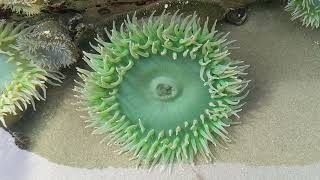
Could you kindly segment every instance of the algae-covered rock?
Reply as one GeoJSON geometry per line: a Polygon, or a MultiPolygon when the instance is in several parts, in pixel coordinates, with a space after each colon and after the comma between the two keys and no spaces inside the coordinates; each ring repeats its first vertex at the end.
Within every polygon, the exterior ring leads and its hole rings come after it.
{"type": "Polygon", "coordinates": [[[69,35],[69,32],[61,25],[56,21],[52,20],[48,20],[40,23],[34,26],[33,30],[29,33],[21,36],[17,39],[18,47],[23,51],[27,58],[31,60],[36,64],[46,69],[53,70],[58,70],[66,67],[76,62],[79,57],[78,49],[77,49],[69,35]]]}

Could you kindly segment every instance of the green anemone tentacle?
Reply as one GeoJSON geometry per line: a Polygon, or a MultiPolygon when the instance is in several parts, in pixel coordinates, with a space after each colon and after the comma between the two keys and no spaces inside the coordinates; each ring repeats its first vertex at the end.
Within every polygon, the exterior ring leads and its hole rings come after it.
{"type": "Polygon", "coordinates": [[[309,27],[315,28],[319,28],[320,24],[320,1],[318,0],[289,0],[287,7],[286,5],[286,10],[292,13],[292,20],[300,19],[302,22],[304,26],[309,27]]]}
{"type": "Polygon", "coordinates": [[[55,85],[50,79],[60,82],[63,77],[63,75],[57,72],[48,72],[42,68],[26,58],[16,46],[16,39],[20,36],[29,32],[31,29],[25,28],[23,24],[16,25],[13,23],[8,23],[4,21],[0,21],[0,59],[2,67],[1,66],[0,89],[0,122],[6,127],[5,116],[16,115],[18,111],[24,111],[30,103],[35,109],[35,104],[34,100],[44,100],[45,96],[45,89],[46,87],[45,82],[50,82],[55,85]],[[41,89],[43,93],[39,93],[37,89],[41,89]]]}
{"type": "Polygon", "coordinates": [[[202,155],[208,162],[215,156],[209,148],[210,144],[216,145],[230,142],[226,128],[233,124],[232,116],[236,115],[241,109],[241,101],[247,94],[245,90],[249,81],[239,77],[246,75],[247,65],[241,65],[241,61],[231,60],[228,45],[232,42],[226,41],[227,34],[219,33],[215,30],[215,23],[210,30],[208,18],[202,27],[196,14],[185,17],[177,12],[171,15],[164,12],[158,17],[151,15],[148,19],[138,20],[134,15],[132,19],[128,18],[117,31],[115,24],[111,32],[106,31],[111,42],[107,42],[97,36],[98,46],[92,46],[97,52],[96,54],[86,53],[84,59],[92,70],[87,70],[78,68],[79,74],[83,81],[78,83],[74,90],[79,93],[80,102],[89,114],[88,121],[88,127],[95,127],[94,134],[108,134],[112,137],[108,142],[121,144],[121,152],[131,152],[141,165],[152,166],[160,163],[169,164],[176,162],[192,162],[197,155],[202,155]]]}

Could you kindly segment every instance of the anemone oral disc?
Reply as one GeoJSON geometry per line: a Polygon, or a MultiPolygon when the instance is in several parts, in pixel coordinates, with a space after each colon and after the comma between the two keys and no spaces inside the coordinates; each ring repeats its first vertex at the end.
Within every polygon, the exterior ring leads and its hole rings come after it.
{"type": "Polygon", "coordinates": [[[136,62],[134,66],[127,72],[119,88],[118,98],[122,112],[127,115],[128,119],[134,123],[138,123],[139,118],[142,121],[143,125],[147,128],[158,130],[159,132],[163,129],[167,131],[178,126],[182,126],[186,120],[190,123],[195,119],[199,118],[200,114],[204,113],[204,109],[207,109],[210,101],[210,95],[207,87],[205,87],[199,76],[200,66],[197,62],[190,59],[179,58],[175,60],[167,56],[154,56],[151,58],[146,58],[136,62]]]}
{"type": "Polygon", "coordinates": [[[15,69],[16,68],[15,65],[8,62],[8,56],[3,54],[0,54],[0,95],[3,90],[4,90],[6,86],[12,79],[12,73],[15,69]]]}

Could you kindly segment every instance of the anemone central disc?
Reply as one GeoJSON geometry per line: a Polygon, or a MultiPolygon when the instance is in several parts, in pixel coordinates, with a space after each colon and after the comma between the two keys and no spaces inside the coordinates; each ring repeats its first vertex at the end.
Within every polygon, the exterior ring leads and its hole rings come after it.
{"type": "Polygon", "coordinates": [[[134,66],[126,73],[123,81],[119,87],[119,93],[118,97],[122,113],[128,117],[128,119],[134,123],[138,123],[139,119],[145,127],[149,129],[164,130],[174,129],[178,126],[183,127],[186,121],[190,123],[195,119],[199,119],[199,116],[204,113],[204,109],[208,108],[208,104],[211,99],[207,87],[204,86],[202,81],[199,76],[200,66],[198,62],[187,58],[174,60],[172,58],[165,56],[154,56],[152,57],[143,59],[136,61],[134,66]]]}
{"type": "Polygon", "coordinates": [[[150,88],[151,93],[153,93],[155,98],[157,98],[164,101],[167,100],[172,100],[178,96],[179,94],[180,89],[177,87],[177,83],[172,79],[167,77],[163,77],[159,76],[161,77],[157,77],[151,81],[150,88]]]}
{"type": "Polygon", "coordinates": [[[12,79],[12,73],[15,69],[15,65],[7,62],[7,61],[9,57],[7,55],[1,54],[0,55],[0,95],[1,93],[5,87],[5,85],[9,83],[12,79]]]}

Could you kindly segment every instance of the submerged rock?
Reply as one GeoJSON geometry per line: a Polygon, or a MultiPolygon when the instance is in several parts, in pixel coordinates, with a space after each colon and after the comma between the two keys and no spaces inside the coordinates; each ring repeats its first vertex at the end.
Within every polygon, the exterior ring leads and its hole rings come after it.
{"type": "Polygon", "coordinates": [[[19,37],[17,41],[19,48],[26,54],[27,58],[31,60],[38,65],[46,69],[53,70],[58,70],[65,67],[69,66],[77,61],[79,57],[79,53],[77,48],[74,43],[73,43],[68,31],[61,25],[57,21],[49,20],[38,24],[34,26],[32,31],[29,33],[19,37]]]}

